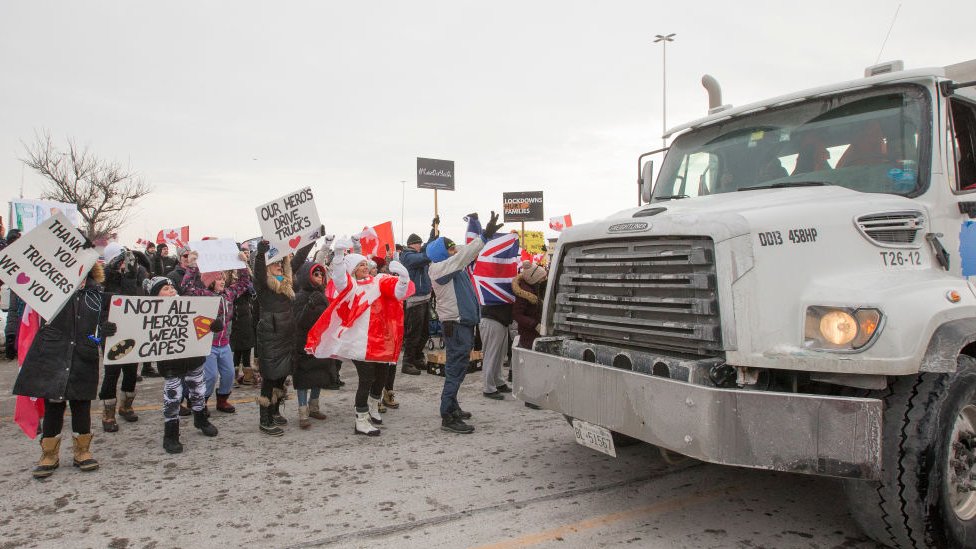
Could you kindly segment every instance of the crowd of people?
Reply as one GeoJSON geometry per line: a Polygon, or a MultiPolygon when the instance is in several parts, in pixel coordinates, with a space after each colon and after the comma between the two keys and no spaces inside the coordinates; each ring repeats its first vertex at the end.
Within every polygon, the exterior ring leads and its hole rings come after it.
{"type": "MultiPolygon", "coordinates": [[[[418,375],[427,368],[426,349],[433,315],[437,318],[445,349],[444,380],[439,409],[441,429],[452,433],[472,434],[471,413],[463,410],[457,397],[478,338],[483,352],[483,396],[500,401],[511,389],[502,375],[503,362],[510,359],[512,343],[529,349],[540,330],[542,296],[547,276],[545,267],[526,260],[513,280],[514,302],[481,306],[468,268],[502,226],[494,212],[481,234],[462,245],[440,234],[437,216],[426,240],[415,234],[383,256],[365,257],[356,238],[322,238],[279,260],[268,263],[269,241],[259,240],[253,250],[246,243],[238,245],[244,269],[200,273],[196,252],[185,246],[147,245],[145,251],[109,244],[69,302],[54,318],[42,322],[31,343],[18,335],[26,304],[11,291],[5,330],[6,357],[22,362],[12,393],[44,400],[44,412],[38,429],[42,456],[33,471],[34,478],[47,478],[57,469],[65,410],[70,407],[74,466],[88,472],[100,466],[92,453],[91,403],[101,399],[103,432],[119,432],[119,419],[132,423],[139,419],[133,406],[142,377],[162,376],[163,449],[169,454],[181,453],[180,416],[192,416],[193,427],[206,436],[218,436],[218,429],[209,421],[213,399],[215,413],[236,414],[230,399],[234,386],[258,385],[259,431],[267,436],[281,436],[288,421],[282,414],[282,403],[288,396],[289,380],[298,399],[298,428],[309,429],[313,420],[326,420],[319,403],[321,391],[340,389],[342,361],[353,364],[358,378],[354,407],[354,434],[379,437],[384,411],[400,407],[393,388],[399,362],[401,374],[418,375]],[[117,326],[108,320],[109,302],[117,296],[202,296],[219,298],[218,314],[209,326],[213,336],[209,355],[141,364],[102,365],[103,340],[116,334],[117,326]]],[[[0,242],[0,250],[20,237],[19,231],[11,230],[0,242]]]]}

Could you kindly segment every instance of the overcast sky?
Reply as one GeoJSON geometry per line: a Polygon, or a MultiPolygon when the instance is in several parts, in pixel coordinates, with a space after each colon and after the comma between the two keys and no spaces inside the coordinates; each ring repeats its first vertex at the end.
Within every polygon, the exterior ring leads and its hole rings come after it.
{"type": "MultiPolygon", "coordinates": [[[[636,204],[636,156],[660,145],[662,122],[662,50],[653,35],[677,33],[667,51],[668,125],[704,116],[708,100],[698,80],[708,72],[722,84],[725,103],[742,104],[802,88],[861,77],[864,67],[875,63],[898,5],[902,6],[880,59],[903,59],[907,68],[944,65],[976,58],[976,1],[858,0],[804,2],[494,1],[253,2],[17,1],[0,2],[0,190],[7,198],[17,197],[23,177],[24,197],[37,198],[42,178],[22,168],[23,144],[46,130],[60,143],[70,136],[101,158],[126,162],[156,188],[120,235],[125,244],[164,228],[190,224],[192,237],[211,235],[242,239],[258,235],[255,206],[304,186],[312,186],[327,231],[342,235],[391,219],[399,239],[402,180],[405,184],[405,231],[426,234],[433,211],[433,191],[416,188],[416,156],[455,160],[458,190],[438,193],[444,233],[463,239],[463,214],[501,209],[502,191],[543,190],[546,217],[570,213],[578,224],[636,204]]],[[[527,229],[543,229],[546,223],[529,223],[527,229]]]]}

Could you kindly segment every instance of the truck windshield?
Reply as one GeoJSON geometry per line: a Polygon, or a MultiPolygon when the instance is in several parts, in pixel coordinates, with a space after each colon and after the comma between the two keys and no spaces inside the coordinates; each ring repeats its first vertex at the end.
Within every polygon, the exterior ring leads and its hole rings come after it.
{"type": "Polygon", "coordinates": [[[655,202],[745,190],[799,186],[836,185],[863,192],[916,195],[927,187],[927,151],[929,137],[928,94],[922,87],[905,86],[871,90],[819,98],[744,115],[678,136],[665,158],[653,195],[655,202]]]}

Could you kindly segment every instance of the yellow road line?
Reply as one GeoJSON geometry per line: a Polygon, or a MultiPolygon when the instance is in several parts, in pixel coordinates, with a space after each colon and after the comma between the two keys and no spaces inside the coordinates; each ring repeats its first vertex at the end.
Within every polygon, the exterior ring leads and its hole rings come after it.
{"type": "MultiPolygon", "coordinates": [[[[151,411],[158,411],[162,410],[162,404],[157,405],[151,405],[133,406],[133,410],[138,412],[151,411]]],[[[236,404],[255,403],[255,397],[250,398],[230,399],[227,401],[232,404],[236,404]]],[[[96,401],[93,401],[93,407],[92,418],[100,417],[101,411],[97,408],[96,401]]],[[[0,422],[13,421],[13,416],[6,416],[4,417],[0,417],[0,422]]],[[[67,406],[65,414],[66,417],[70,416],[70,406],[67,406]]]]}
{"type": "Polygon", "coordinates": [[[667,513],[716,499],[724,495],[740,490],[738,486],[718,488],[695,495],[667,500],[630,510],[602,515],[548,530],[524,535],[519,537],[477,547],[474,549],[513,549],[525,547],[564,538],[568,535],[581,533],[585,531],[608,526],[615,523],[647,515],[667,513]]]}

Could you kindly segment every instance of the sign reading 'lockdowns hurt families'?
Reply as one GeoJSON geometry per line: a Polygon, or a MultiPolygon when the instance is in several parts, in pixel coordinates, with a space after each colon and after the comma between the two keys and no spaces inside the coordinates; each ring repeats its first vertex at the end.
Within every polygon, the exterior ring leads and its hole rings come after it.
{"type": "Polygon", "coordinates": [[[0,251],[0,279],[44,319],[49,321],[53,319],[79,287],[97,260],[99,254],[92,248],[84,248],[86,239],[71,223],[66,216],[59,212],[45,220],[12,244],[0,251]]]}
{"type": "Polygon", "coordinates": [[[544,220],[543,205],[543,191],[537,191],[535,192],[513,192],[503,193],[503,204],[504,222],[517,222],[540,221],[544,220]]]}
{"type": "Polygon", "coordinates": [[[212,338],[211,326],[217,315],[220,297],[127,297],[119,296],[112,300],[109,311],[109,320],[117,325],[117,333],[105,342],[105,364],[123,364],[150,361],[158,361],[209,355],[211,350],[212,338]]]}
{"type": "Polygon", "coordinates": [[[262,205],[256,208],[262,236],[271,243],[266,259],[268,263],[276,262],[303,246],[312,242],[320,237],[321,222],[314,202],[312,190],[307,187],[262,205]]]}

